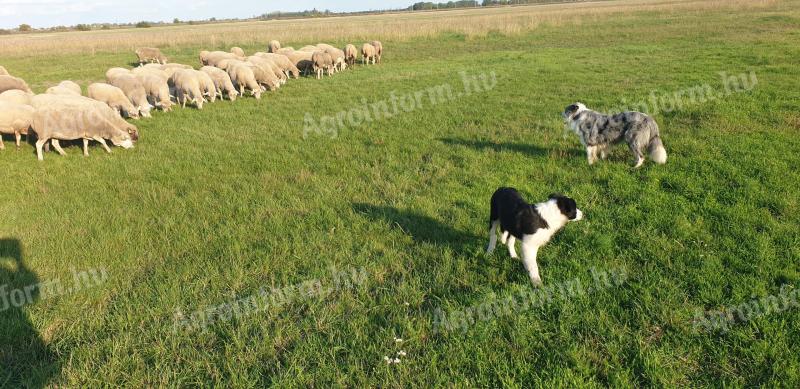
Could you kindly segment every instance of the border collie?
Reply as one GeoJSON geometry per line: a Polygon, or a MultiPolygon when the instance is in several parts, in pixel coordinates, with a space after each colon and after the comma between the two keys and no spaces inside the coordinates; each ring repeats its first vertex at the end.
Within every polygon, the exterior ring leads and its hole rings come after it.
{"type": "Polygon", "coordinates": [[[538,286],[542,285],[537,263],[537,253],[539,248],[547,243],[555,233],[571,221],[577,221],[583,219],[583,213],[578,209],[574,200],[568,197],[555,194],[551,195],[547,201],[536,204],[528,204],[515,188],[501,187],[491,197],[491,205],[489,227],[489,244],[487,250],[487,255],[494,251],[497,239],[497,229],[500,228],[502,244],[507,244],[509,253],[512,258],[518,258],[515,248],[516,238],[522,242],[523,258],[524,265],[534,285],[538,286]]]}
{"type": "Polygon", "coordinates": [[[625,141],[634,155],[634,164],[638,169],[645,161],[643,150],[647,147],[651,159],[660,165],[666,163],[667,154],[661,139],[658,126],[653,118],[643,113],[630,111],[612,115],[605,115],[588,109],[584,104],[577,102],[566,107],[562,115],[570,128],[578,135],[582,143],[586,148],[588,163],[591,165],[599,159],[605,159],[611,145],[625,141]]]}

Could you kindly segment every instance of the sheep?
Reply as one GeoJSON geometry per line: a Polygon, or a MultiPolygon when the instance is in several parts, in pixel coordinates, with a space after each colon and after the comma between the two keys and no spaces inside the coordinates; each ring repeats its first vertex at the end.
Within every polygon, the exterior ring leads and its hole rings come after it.
{"type": "Polygon", "coordinates": [[[59,83],[58,86],[61,87],[69,89],[73,91],[78,95],[82,95],[82,90],[80,86],[76,83],[72,81],[66,80],[59,83]]]}
{"type": "Polygon", "coordinates": [[[314,54],[310,52],[296,51],[292,52],[284,55],[297,67],[299,71],[302,71],[306,73],[310,72],[313,68],[312,55],[314,54]]]}
{"type": "Polygon", "coordinates": [[[376,40],[369,43],[374,47],[375,47],[375,54],[377,59],[377,63],[381,63],[382,51],[382,42],[376,40]]]}
{"type": "Polygon", "coordinates": [[[85,97],[79,96],[38,95],[32,98],[32,105],[35,109],[32,127],[37,136],[36,147],[38,160],[43,160],[42,148],[48,140],[52,140],[52,144],[61,155],[66,155],[58,141],[83,139],[83,154],[88,156],[88,143],[90,139],[100,142],[107,152],[111,152],[104,139],[110,139],[114,145],[128,149],[134,147],[133,142],[138,139],[138,130],[135,126],[124,121],[113,109],[102,103],[85,97]]]}
{"type": "Polygon", "coordinates": [[[20,78],[8,75],[0,75],[0,93],[10,90],[21,90],[25,92],[32,93],[26,82],[20,78]]]}
{"type": "Polygon", "coordinates": [[[278,54],[286,55],[295,51],[292,47],[286,47],[278,49],[275,53],[278,54]]]}
{"type": "Polygon", "coordinates": [[[0,75],[10,75],[8,71],[2,66],[0,66],[0,75]]]}
{"type": "Polygon", "coordinates": [[[146,66],[142,67],[138,67],[132,70],[132,73],[139,78],[150,75],[156,76],[165,80],[168,80],[171,74],[164,70],[158,65],[160,67],[152,67],[146,66]]]}
{"type": "Polygon", "coordinates": [[[347,65],[345,59],[345,55],[344,51],[334,47],[327,47],[323,50],[327,53],[332,57],[333,67],[334,72],[338,70],[339,71],[344,71],[347,65]]]}
{"type": "Polygon", "coordinates": [[[283,71],[283,69],[270,59],[264,57],[258,56],[249,56],[247,61],[261,67],[280,82],[280,84],[285,84],[287,79],[286,75],[283,71]]]}
{"type": "Polygon", "coordinates": [[[21,90],[14,89],[0,93],[0,101],[14,103],[18,104],[29,105],[31,98],[34,95],[31,93],[25,92],[21,90]]]}
{"type": "Polygon", "coordinates": [[[234,87],[230,77],[227,72],[218,68],[210,66],[205,66],[199,70],[209,75],[213,81],[221,99],[223,93],[226,93],[231,101],[235,101],[235,100],[239,93],[237,91],[234,87]]]}
{"type": "MultiPolygon", "coordinates": [[[[13,103],[15,102],[0,101],[0,134],[14,134],[16,146],[18,149],[20,146],[21,135],[27,135],[33,121],[33,116],[35,112],[34,108],[28,105],[13,103]]],[[[0,135],[0,150],[4,150],[5,146],[0,135]]]]}
{"type": "Polygon", "coordinates": [[[202,109],[204,100],[200,81],[198,76],[194,70],[183,69],[179,69],[171,76],[171,83],[174,85],[177,102],[185,108],[187,100],[191,100],[195,105],[197,109],[202,109]]]}
{"type": "Polygon", "coordinates": [[[260,99],[261,93],[262,92],[261,88],[256,81],[254,73],[250,65],[243,62],[236,63],[233,63],[227,70],[234,85],[238,85],[240,96],[243,96],[245,87],[249,88],[256,99],[260,99]]]}
{"type": "Polygon", "coordinates": [[[80,94],[77,94],[71,89],[59,86],[55,86],[47,89],[45,93],[47,94],[58,95],[75,95],[80,96],[80,94]]]}
{"type": "Polygon", "coordinates": [[[170,90],[168,83],[169,77],[166,77],[162,74],[153,72],[136,75],[143,86],[149,103],[165,112],[171,111],[172,104],[170,90]]]}
{"type": "Polygon", "coordinates": [[[232,47],[230,51],[233,54],[239,57],[244,57],[246,56],[244,51],[242,48],[238,47],[232,47]]]}
{"type": "Polygon", "coordinates": [[[118,87],[122,90],[134,106],[138,109],[141,116],[147,118],[151,117],[150,110],[154,107],[147,101],[147,94],[144,87],[137,77],[132,73],[128,72],[127,74],[120,73],[116,73],[107,78],[108,84],[118,87]]]}
{"type": "Polygon", "coordinates": [[[200,85],[201,91],[204,95],[209,97],[210,102],[215,102],[217,97],[217,92],[216,85],[211,77],[207,73],[196,70],[192,71],[197,75],[200,85]]]}
{"type": "Polygon", "coordinates": [[[318,79],[322,78],[323,72],[325,70],[327,70],[329,76],[331,76],[334,67],[332,58],[330,54],[324,51],[319,51],[313,52],[312,57],[313,69],[316,75],[317,80],[318,79]]]}
{"type": "Polygon", "coordinates": [[[278,66],[287,76],[287,77],[292,76],[295,78],[299,78],[299,69],[292,62],[287,56],[281,54],[267,53],[257,53],[254,55],[270,60],[278,66]]]}
{"type": "Polygon", "coordinates": [[[312,53],[319,50],[320,49],[316,46],[311,45],[307,45],[298,50],[299,51],[307,52],[312,53]]]}
{"type": "Polygon", "coordinates": [[[144,47],[136,50],[135,53],[137,55],[140,66],[144,65],[147,62],[154,62],[160,64],[167,64],[167,58],[161,53],[160,49],[156,48],[152,48],[144,47]]]}
{"type": "Polygon", "coordinates": [[[262,65],[253,63],[248,61],[243,63],[250,66],[255,78],[256,82],[261,85],[265,86],[268,90],[272,91],[276,90],[280,87],[281,83],[280,81],[268,66],[269,65],[262,65]]]}
{"type": "Polygon", "coordinates": [[[275,40],[271,40],[268,45],[268,52],[271,53],[275,53],[282,48],[279,41],[275,40]]]}
{"type": "Polygon", "coordinates": [[[362,50],[361,51],[364,64],[369,64],[370,60],[372,60],[372,63],[375,64],[376,54],[376,50],[374,46],[368,43],[364,43],[362,46],[362,50]]]}
{"type": "Polygon", "coordinates": [[[118,112],[120,116],[134,118],[139,118],[139,112],[120,88],[106,83],[94,83],[88,86],[87,96],[92,99],[99,101],[106,104],[111,108],[118,112]]]}
{"type": "Polygon", "coordinates": [[[347,44],[344,49],[345,59],[345,63],[349,66],[354,66],[358,54],[357,50],[355,46],[351,44],[347,44]]]}
{"type": "Polygon", "coordinates": [[[105,73],[106,79],[108,79],[118,75],[124,75],[131,74],[133,73],[129,70],[124,68],[117,67],[113,67],[115,68],[111,68],[105,73]]]}
{"type": "Polygon", "coordinates": [[[211,52],[207,54],[203,60],[201,61],[202,65],[216,66],[219,62],[228,59],[232,59],[241,60],[244,58],[231,53],[224,52],[218,51],[214,51],[216,52],[211,52]]]}

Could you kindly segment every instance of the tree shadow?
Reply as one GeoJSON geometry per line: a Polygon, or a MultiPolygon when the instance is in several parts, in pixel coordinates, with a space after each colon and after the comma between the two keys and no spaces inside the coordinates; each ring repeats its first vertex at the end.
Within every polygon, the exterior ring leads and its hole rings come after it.
{"type": "Polygon", "coordinates": [[[566,150],[547,148],[529,144],[522,143],[500,142],[501,143],[486,141],[465,139],[453,138],[440,138],[438,140],[445,144],[469,147],[478,150],[484,150],[489,149],[496,152],[507,151],[511,151],[523,154],[532,157],[546,157],[551,154],[559,156],[567,156],[572,157],[584,155],[581,151],[573,148],[566,150]]]}
{"type": "Polygon", "coordinates": [[[11,238],[0,238],[0,387],[17,387],[42,388],[60,371],[60,362],[34,327],[25,311],[25,307],[34,303],[39,297],[39,280],[37,275],[26,267],[23,260],[24,254],[21,241],[11,238]]]}

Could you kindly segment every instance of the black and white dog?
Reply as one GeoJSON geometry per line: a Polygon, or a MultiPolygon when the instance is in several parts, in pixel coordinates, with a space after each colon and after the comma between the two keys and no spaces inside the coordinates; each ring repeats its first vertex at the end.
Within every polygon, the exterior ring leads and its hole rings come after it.
{"type": "Polygon", "coordinates": [[[643,151],[646,146],[652,160],[660,164],[665,164],[668,156],[661,140],[658,126],[653,118],[643,113],[630,111],[612,115],[606,115],[590,110],[583,104],[578,102],[567,106],[562,115],[570,128],[578,135],[582,144],[586,147],[588,162],[591,165],[599,159],[606,159],[609,147],[613,144],[625,141],[634,155],[634,160],[635,167],[640,167],[645,161],[643,151]]]}
{"type": "Polygon", "coordinates": [[[577,221],[583,219],[583,213],[578,209],[574,200],[568,197],[557,195],[551,195],[547,201],[533,205],[526,202],[515,188],[501,187],[491,197],[491,204],[489,228],[489,243],[486,254],[491,254],[495,248],[497,240],[497,229],[500,228],[502,244],[507,244],[510,256],[516,258],[515,242],[517,238],[522,242],[523,262],[533,284],[538,286],[542,284],[537,263],[537,253],[539,248],[547,243],[555,233],[571,221],[577,221]]]}

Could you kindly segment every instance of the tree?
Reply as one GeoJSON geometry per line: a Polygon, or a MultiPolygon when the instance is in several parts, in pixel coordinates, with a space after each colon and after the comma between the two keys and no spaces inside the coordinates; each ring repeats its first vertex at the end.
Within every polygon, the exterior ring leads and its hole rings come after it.
{"type": "Polygon", "coordinates": [[[79,24],[75,26],[78,31],[89,31],[92,29],[90,25],[84,24],[79,24]]]}
{"type": "Polygon", "coordinates": [[[28,32],[32,30],[32,28],[30,25],[26,24],[20,24],[18,30],[21,32],[28,32]]]}
{"type": "Polygon", "coordinates": [[[138,28],[147,28],[151,27],[151,25],[150,23],[145,21],[141,21],[141,22],[136,23],[135,27],[138,28]]]}
{"type": "Polygon", "coordinates": [[[174,18],[173,23],[174,24],[179,24],[181,21],[180,22],[179,18],[174,18]]]}

